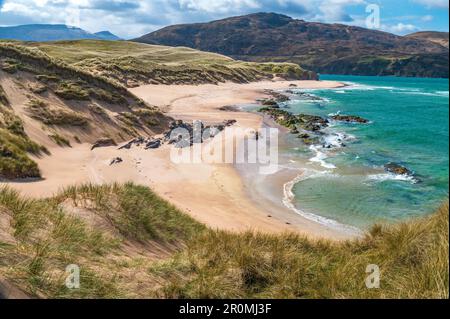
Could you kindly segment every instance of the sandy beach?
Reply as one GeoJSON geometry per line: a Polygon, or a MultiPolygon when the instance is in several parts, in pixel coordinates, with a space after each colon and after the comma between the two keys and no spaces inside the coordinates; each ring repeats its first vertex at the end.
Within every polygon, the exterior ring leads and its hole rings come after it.
{"type": "MultiPolygon", "coordinates": [[[[234,231],[256,231],[273,233],[294,232],[317,238],[347,239],[354,235],[309,220],[289,210],[282,202],[283,185],[293,177],[287,174],[274,183],[278,189],[273,192],[271,201],[253,192],[251,184],[245,183],[238,171],[232,164],[175,164],[170,159],[170,146],[166,145],[156,150],[146,150],[135,147],[130,150],[119,150],[115,147],[101,148],[91,151],[89,144],[83,144],[68,148],[51,148],[52,156],[35,159],[40,166],[44,179],[36,182],[7,183],[24,194],[35,197],[48,197],[67,185],[89,182],[96,183],[125,182],[130,181],[149,186],[161,196],[198,220],[213,228],[234,231]],[[110,167],[111,158],[121,157],[124,162],[110,167]]],[[[272,82],[267,81],[247,84],[226,83],[218,85],[184,86],[148,85],[131,89],[132,92],[150,104],[158,106],[171,117],[189,122],[200,120],[208,124],[220,123],[224,120],[232,119],[237,121],[236,126],[258,130],[263,124],[263,117],[258,114],[246,112],[224,111],[219,110],[223,106],[254,103],[257,99],[266,97],[265,89],[286,89],[294,83],[298,88],[335,88],[343,85],[337,82],[318,81],[272,82]]],[[[208,143],[215,143],[217,138],[208,143]]]]}

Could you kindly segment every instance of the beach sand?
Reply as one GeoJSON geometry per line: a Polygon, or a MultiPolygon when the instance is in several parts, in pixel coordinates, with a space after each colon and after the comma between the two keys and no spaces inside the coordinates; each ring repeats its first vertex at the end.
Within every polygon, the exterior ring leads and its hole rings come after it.
{"type": "MultiPolygon", "coordinates": [[[[101,183],[132,181],[136,183],[149,186],[161,196],[198,220],[212,228],[233,231],[256,231],[270,233],[295,232],[315,238],[328,238],[338,240],[353,238],[355,234],[343,231],[311,221],[285,207],[282,202],[283,194],[283,185],[294,177],[291,173],[281,174],[276,181],[270,181],[274,192],[268,191],[265,196],[261,196],[261,192],[253,192],[251,183],[244,183],[243,178],[233,164],[176,164],[171,161],[170,156],[171,147],[167,145],[155,150],[146,150],[134,147],[130,150],[119,150],[115,147],[101,148],[90,151],[90,145],[84,144],[68,148],[51,148],[52,156],[36,159],[41,169],[44,179],[36,182],[6,183],[10,186],[19,190],[26,195],[37,197],[51,196],[63,187],[84,182],[101,183]],[[111,158],[120,157],[125,161],[119,164],[110,166],[111,158]]],[[[285,89],[294,83],[299,88],[335,88],[344,85],[338,82],[322,81],[279,81],[275,82],[267,81],[247,84],[226,83],[218,85],[181,86],[159,85],[149,85],[131,89],[132,92],[150,104],[158,106],[169,116],[186,121],[201,120],[208,124],[216,124],[228,119],[237,121],[236,126],[258,130],[263,124],[263,117],[255,113],[219,110],[222,106],[254,103],[257,99],[267,97],[265,89],[285,89]]],[[[219,137],[207,143],[217,143],[219,137]]]]}

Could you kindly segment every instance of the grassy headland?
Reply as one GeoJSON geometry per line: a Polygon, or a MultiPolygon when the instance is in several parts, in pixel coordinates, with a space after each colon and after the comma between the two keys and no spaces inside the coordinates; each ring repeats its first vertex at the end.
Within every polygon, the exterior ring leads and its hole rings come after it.
{"type": "Polygon", "coordinates": [[[9,189],[0,189],[0,252],[0,276],[32,296],[67,298],[84,297],[117,298],[159,297],[164,298],[448,298],[448,204],[443,205],[434,215],[418,220],[392,226],[376,226],[362,239],[344,242],[317,241],[291,234],[277,236],[251,233],[238,234],[208,229],[161,199],[146,187],[127,184],[123,185],[95,186],[87,185],[69,188],[53,198],[38,201],[25,199],[9,189]],[[65,266],[75,263],[81,267],[81,288],[73,290],[65,289],[65,266]],[[366,267],[371,264],[379,265],[381,273],[381,285],[379,289],[369,289],[365,287],[366,267]]]}
{"type": "Polygon", "coordinates": [[[124,41],[111,41],[84,40],[28,44],[38,48],[50,56],[75,66],[117,81],[129,87],[145,84],[192,84],[215,83],[228,81],[243,83],[271,78],[275,75],[287,78],[298,79],[310,79],[314,75],[295,64],[287,63],[260,63],[242,62],[217,54],[204,52],[182,47],[172,47],[149,45],[124,41]]]}

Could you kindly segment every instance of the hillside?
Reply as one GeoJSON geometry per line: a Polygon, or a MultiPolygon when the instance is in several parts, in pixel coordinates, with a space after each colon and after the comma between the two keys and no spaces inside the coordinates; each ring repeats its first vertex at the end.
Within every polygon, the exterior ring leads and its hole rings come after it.
{"type": "Polygon", "coordinates": [[[142,43],[190,47],[204,51],[220,53],[240,60],[257,61],[291,62],[299,64],[306,69],[320,73],[337,74],[415,76],[430,77],[448,77],[448,49],[438,44],[420,39],[399,36],[383,32],[344,25],[319,23],[293,19],[287,16],[271,13],[259,13],[206,23],[170,26],[133,40],[142,43]]]}
{"type": "Polygon", "coordinates": [[[30,156],[50,156],[49,149],[53,147],[69,147],[77,143],[93,143],[99,139],[108,138],[118,142],[130,139],[138,135],[149,136],[160,133],[166,129],[170,120],[155,107],[147,105],[128,91],[125,87],[100,76],[92,74],[79,68],[65,64],[50,57],[37,49],[32,49],[16,44],[0,43],[0,179],[33,178],[40,177],[39,169],[30,156]]]}
{"type": "Polygon", "coordinates": [[[436,43],[443,46],[447,48],[449,48],[449,34],[450,33],[446,32],[425,31],[421,32],[417,32],[412,34],[410,34],[405,37],[430,41],[434,43],[436,43]]]}
{"type": "Polygon", "coordinates": [[[108,41],[82,40],[84,41],[70,41],[39,43],[30,43],[29,46],[36,47],[53,57],[75,66],[117,81],[128,87],[133,87],[145,84],[193,84],[216,83],[228,81],[243,83],[271,78],[275,75],[291,79],[315,79],[315,74],[304,70],[297,65],[284,63],[269,63],[265,64],[241,62],[221,55],[203,52],[187,48],[175,48],[163,46],[148,45],[123,41],[118,42],[108,41]]]}
{"type": "Polygon", "coordinates": [[[37,24],[31,24],[29,25],[24,25],[8,27],[0,27],[0,39],[16,40],[21,41],[31,41],[42,42],[47,41],[70,40],[90,39],[105,40],[119,40],[121,39],[108,31],[104,31],[96,33],[91,33],[82,29],[65,25],[37,24]]]}
{"type": "Polygon", "coordinates": [[[208,229],[161,199],[146,187],[128,184],[98,186],[86,185],[68,188],[53,198],[38,201],[25,199],[9,189],[0,189],[0,298],[9,296],[3,287],[14,287],[17,293],[40,298],[337,298],[448,298],[448,221],[448,204],[443,205],[434,215],[416,221],[389,227],[376,226],[362,239],[345,242],[313,241],[294,234],[274,235],[229,233],[208,229]],[[68,264],[77,264],[82,272],[80,289],[67,289],[65,285],[65,270],[68,264]],[[380,289],[366,289],[366,267],[371,264],[379,265],[381,272],[380,289]]]}

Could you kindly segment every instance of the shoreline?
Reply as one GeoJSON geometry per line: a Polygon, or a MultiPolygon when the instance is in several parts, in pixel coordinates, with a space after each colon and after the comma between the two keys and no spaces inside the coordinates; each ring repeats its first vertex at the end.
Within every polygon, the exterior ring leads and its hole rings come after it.
{"type": "MultiPolygon", "coordinates": [[[[245,108],[238,107],[246,104],[253,105],[260,99],[270,97],[267,90],[288,90],[293,83],[300,89],[335,88],[345,87],[347,84],[330,81],[280,81],[278,82],[260,82],[241,85],[231,84],[221,84],[211,87],[211,90],[224,90],[228,93],[237,90],[241,91],[229,101],[229,96],[222,97],[220,93],[214,93],[220,97],[211,102],[204,101],[195,104],[199,112],[194,115],[190,107],[181,107],[180,102],[194,99],[199,96],[206,100],[207,93],[201,90],[197,91],[195,87],[189,86],[181,86],[185,91],[185,98],[177,97],[170,101],[167,111],[170,116],[187,121],[198,119],[212,123],[227,116],[227,119],[237,119],[237,125],[250,122],[248,118],[253,118],[253,126],[244,125],[256,130],[264,126],[272,127],[276,126],[280,128],[282,132],[287,131],[272,121],[268,123],[264,115],[245,111],[245,108]],[[191,95],[193,89],[197,93],[191,95]],[[219,110],[226,106],[225,110],[219,110]]],[[[312,237],[334,239],[347,239],[359,236],[361,231],[354,228],[336,223],[319,223],[318,219],[308,218],[303,214],[284,203],[285,197],[285,186],[300,174],[299,170],[290,170],[290,173],[275,174],[271,177],[276,181],[255,183],[249,183],[239,168],[234,165],[230,165],[232,170],[237,173],[237,177],[243,185],[243,196],[251,200],[252,204],[261,215],[265,215],[268,219],[275,220],[280,228],[277,232],[283,231],[296,232],[312,237]],[[255,190],[265,185],[269,185],[268,189],[259,193],[255,190]]],[[[132,91],[151,104],[153,96],[144,92],[148,89],[153,92],[160,90],[164,93],[167,88],[149,85],[132,91]]],[[[266,230],[256,223],[256,230],[266,230]]],[[[254,179],[255,175],[249,178],[254,179]]]]}
{"type": "MultiPolygon", "coordinates": [[[[45,180],[32,183],[5,183],[26,195],[40,198],[50,196],[69,185],[91,182],[97,184],[116,182],[122,183],[130,181],[151,187],[156,193],[199,221],[214,229],[239,232],[252,231],[276,234],[289,232],[303,235],[313,238],[340,240],[352,239],[356,236],[312,221],[284,207],[282,202],[285,181],[279,181],[280,185],[277,194],[281,194],[278,205],[272,201],[252,193],[252,186],[247,184],[237,168],[230,164],[175,164],[170,161],[170,149],[167,145],[155,150],[144,150],[140,148],[133,148],[129,150],[119,150],[115,147],[99,148],[91,152],[89,144],[81,144],[69,149],[53,148],[51,157],[35,159],[41,168],[45,180]],[[110,160],[118,156],[123,158],[124,162],[110,167],[110,160]]],[[[345,85],[341,83],[329,81],[265,81],[246,84],[225,83],[217,85],[202,85],[196,86],[146,85],[129,90],[150,104],[158,106],[168,115],[178,120],[188,121],[201,120],[206,123],[219,123],[226,119],[236,119],[238,127],[258,129],[264,124],[264,117],[260,114],[241,111],[220,110],[223,106],[253,104],[259,99],[268,97],[266,90],[275,90],[288,89],[291,84],[295,84],[300,89],[327,88],[337,88],[345,85]]]]}

